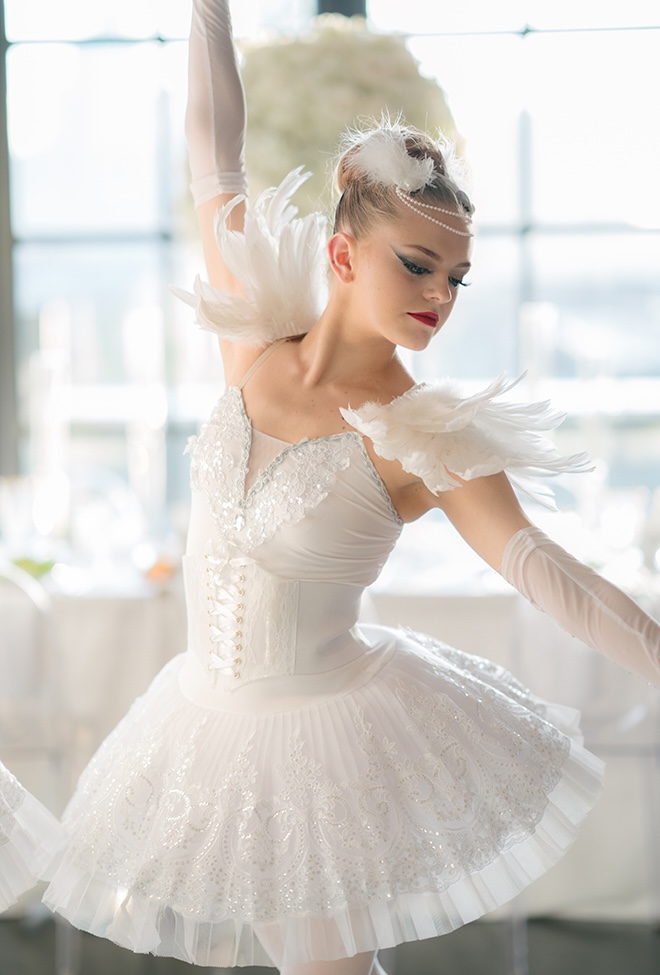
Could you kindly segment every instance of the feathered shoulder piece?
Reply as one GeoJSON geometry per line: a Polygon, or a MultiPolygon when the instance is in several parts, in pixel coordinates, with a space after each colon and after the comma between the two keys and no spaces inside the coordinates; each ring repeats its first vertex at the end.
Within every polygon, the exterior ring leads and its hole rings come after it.
{"type": "Polygon", "coordinates": [[[502,375],[484,390],[464,398],[454,383],[446,381],[439,385],[417,385],[385,406],[370,401],[357,409],[340,409],[344,419],[362,434],[370,438],[378,455],[387,460],[398,460],[405,470],[420,477],[430,491],[437,494],[459,486],[456,475],[465,480],[505,471],[514,485],[547,507],[554,507],[551,490],[535,482],[537,478],[590,470],[587,454],[561,456],[546,434],[562,422],[564,415],[551,409],[547,402],[517,403],[499,399],[518,383],[502,375]]]}
{"type": "Polygon", "coordinates": [[[246,210],[244,229],[240,232],[228,229],[226,223],[229,212],[246,197],[237,196],[218,212],[215,228],[217,243],[226,265],[243,286],[244,296],[215,289],[197,276],[192,293],[173,287],[172,292],[195,309],[197,324],[223,338],[247,344],[267,345],[279,338],[306,333],[320,316],[326,297],[325,261],[326,225],[324,215],[315,212],[301,218],[297,217],[297,210],[290,202],[292,196],[309,175],[300,167],[288,174],[279,186],[262,192],[246,210]]]}

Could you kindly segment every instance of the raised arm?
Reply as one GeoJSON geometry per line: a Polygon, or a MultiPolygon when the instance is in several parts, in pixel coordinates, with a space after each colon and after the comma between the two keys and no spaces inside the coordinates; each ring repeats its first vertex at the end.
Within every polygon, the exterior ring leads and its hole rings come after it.
{"type": "MultiPolygon", "coordinates": [[[[246,114],[244,92],[238,68],[232,34],[231,17],[227,0],[192,0],[192,15],[189,42],[188,75],[188,96],[185,121],[185,130],[192,181],[191,190],[197,211],[208,280],[214,287],[235,292],[241,287],[223,262],[215,240],[214,225],[218,210],[236,196],[247,192],[244,158],[244,145],[246,114]]],[[[242,230],[245,205],[237,204],[228,218],[232,229],[242,230]]]]}

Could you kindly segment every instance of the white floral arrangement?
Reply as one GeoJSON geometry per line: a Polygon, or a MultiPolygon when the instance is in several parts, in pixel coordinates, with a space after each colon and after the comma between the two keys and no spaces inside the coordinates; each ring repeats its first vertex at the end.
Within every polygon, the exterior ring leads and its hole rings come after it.
{"type": "Polygon", "coordinates": [[[250,196],[279,183],[285,174],[302,164],[313,174],[296,196],[296,203],[301,213],[330,207],[327,188],[341,133],[365,119],[388,114],[435,135],[444,135],[461,151],[462,143],[444,93],[438,82],[421,74],[418,64],[400,35],[370,31],[364,18],[327,14],[314,18],[307,32],[291,36],[277,35],[241,42],[241,71],[248,108],[246,155],[250,196]]]}

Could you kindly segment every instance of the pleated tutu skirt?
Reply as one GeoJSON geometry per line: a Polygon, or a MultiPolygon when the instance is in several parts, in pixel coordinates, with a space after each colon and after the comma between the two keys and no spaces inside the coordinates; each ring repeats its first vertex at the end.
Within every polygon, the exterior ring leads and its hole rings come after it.
{"type": "Polygon", "coordinates": [[[40,879],[46,879],[58,853],[63,847],[65,839],[64,831],[57,820],[47,809],[22,787],[11,773],[0,763],[0,913],[12,906],[21,895],[35,886],[40,879]]]}
{"type": "Polygon", "coordinates": [[[601,762],[582,748],[575,711],[541,702],[500,667],[417,634],[378,627],[360,627],[374,649],[369,675],[345,692],[266,713],[229,711],[193,704],[180,690],[179,677],[185,654],[168,664],[99,750],[84,774],[64,818],[72,840],[45,895],[46,904],[80,927],[136,951],[172,956],[203,966],[273,965],[258,932],[282,944],[284,964],[337,958],[443,934],[507,902],[560,858],[600,791],[601,762]]]}

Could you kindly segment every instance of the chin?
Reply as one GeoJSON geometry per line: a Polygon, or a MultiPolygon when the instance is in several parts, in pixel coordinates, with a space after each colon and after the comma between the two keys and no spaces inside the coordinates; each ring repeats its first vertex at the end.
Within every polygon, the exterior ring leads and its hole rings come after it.
{"type": "Polygon", "coordinates": [[[428,336],[422,334],[414,337],[408,337],[396,343],[399,347],[404,348],[410,351],[424,351],[429,345],[436,334],[435,330],[431,331],[430,328],[428,336]]]}

